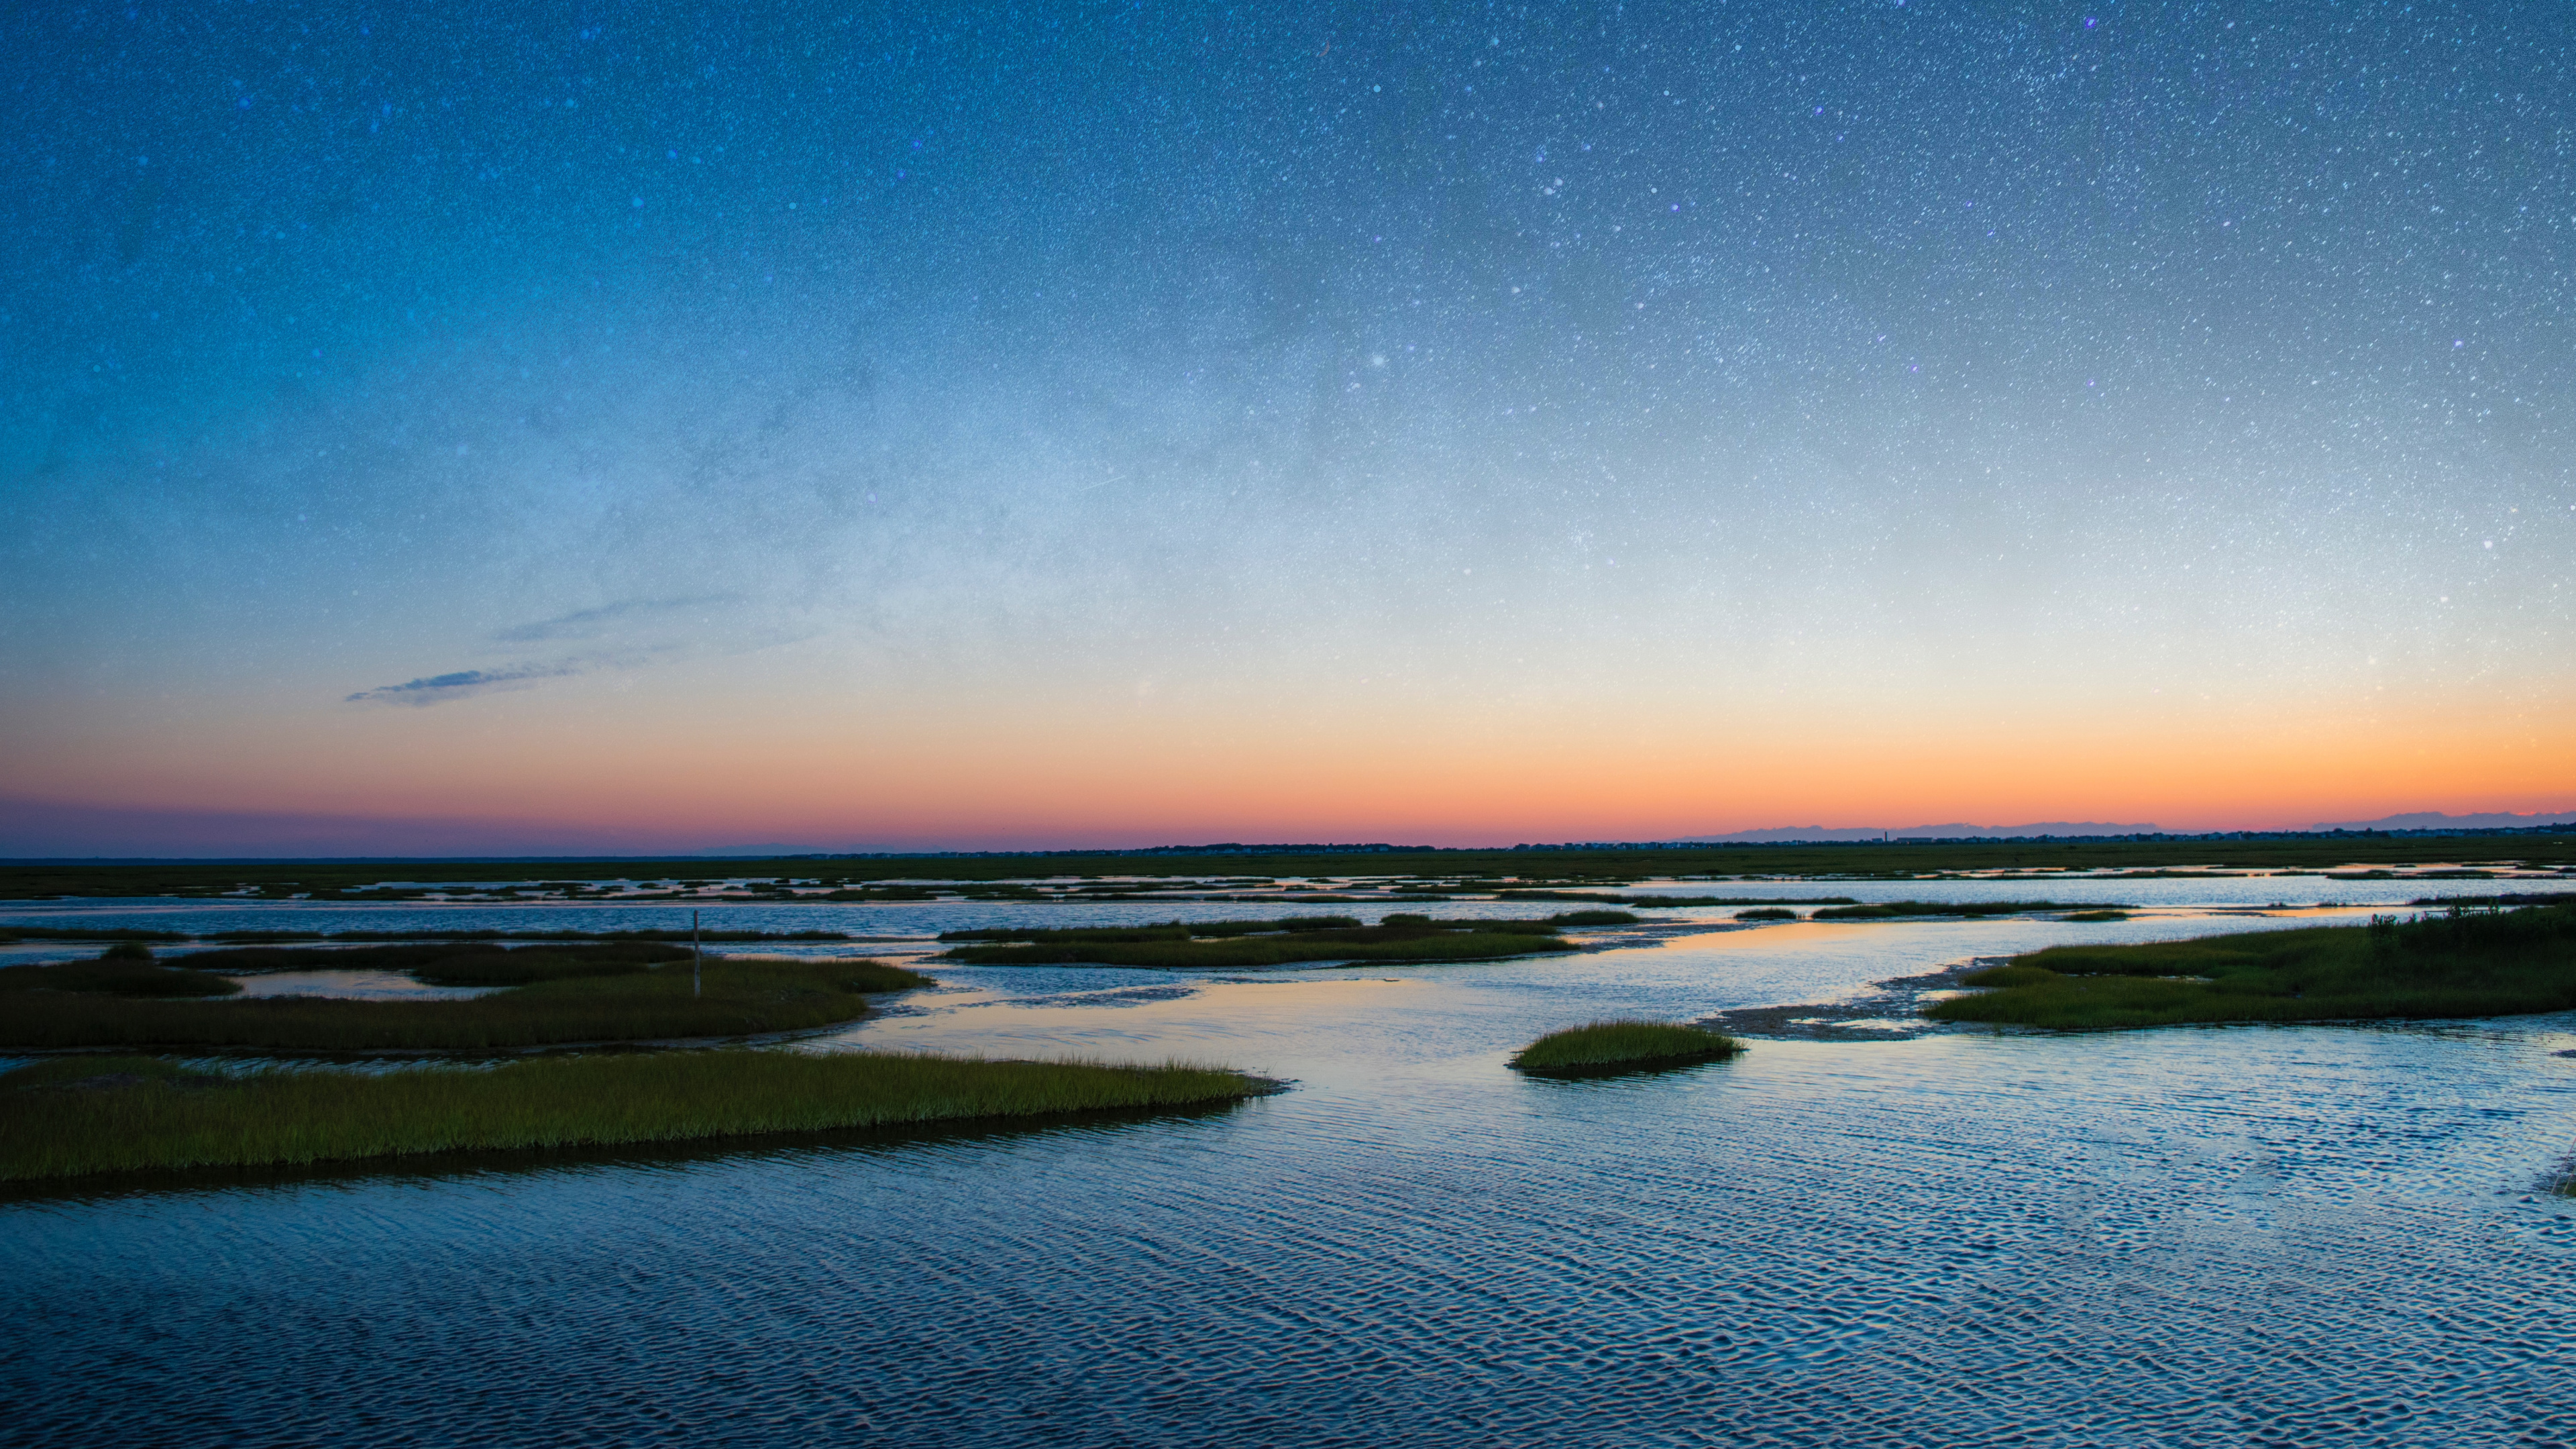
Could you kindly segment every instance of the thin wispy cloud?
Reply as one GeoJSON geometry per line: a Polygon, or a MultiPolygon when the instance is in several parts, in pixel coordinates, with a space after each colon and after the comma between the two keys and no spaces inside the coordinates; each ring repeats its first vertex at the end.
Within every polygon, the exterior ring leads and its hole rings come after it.
{"type": "Polygon", "coordinates": [[[629,600],[568,613],[552,618],[515,626],[496,632],[491,638],[503,642],[525,642],[596,637],[620,622],[681,610],[739,603],[740,595],[715,595],[663,600],[629,600]]]}
{"type": "Polygon", "coordinates": [[[682,618],[689,611],[727,609],[745,602],[743,595],[729,594],[670,599],[621,601],[504,629],[488,637],[496,641],[516,643],[600,639],[592,652],[545,662],[521,662],[436,674],[345,695],[344,703],[424,706],[505,689],[526,688],[541,680],[644,667],[649,664],[709,652],[733,654],[754,652],[811,637],[813,630],[782,630],[774,625],[744,627],[739,619],[682,618]]]}
{"type": "Polygon", "coordinates": [[[347,695],[344,702],[425,706],[505,688],[519,687],[535,680],[581,674],[593,666],[581,661],[566,661],[552,664],[536,664],[458,671],[379,687],[347,695]]]}

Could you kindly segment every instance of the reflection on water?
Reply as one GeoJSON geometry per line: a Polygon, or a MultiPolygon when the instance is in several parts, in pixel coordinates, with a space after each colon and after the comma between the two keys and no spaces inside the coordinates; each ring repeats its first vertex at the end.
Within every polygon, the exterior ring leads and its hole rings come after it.
{"type": "Polygon", "coordinates": [[[372,1000],[409,999],[461,999],[484,995],[501,987],[444,987],[425,985],[402,973],[378,970],[313,970],[279,972],[227,977],[241,986],[239,997],[278,997],[293,996],[372,1000]]]}
{"type": "MultiPolygon", "coordinates": [[[[2576,1018],[2358,1028],[2239,1027],[2066,1038],[1970,1034],[1845,1044],[1774,1040],[1689,1071],[1571,1081],[1521,1079],[1503,1059],[1540,1031],[1608,1014],[1688,1018],[1735,1006],[1856,998],[1870,981],[2059,940],[2145,939],[2228,926],[2198,915],[2087,925],[2032,921],[1812,924],[1691,935],[1543,961],[1203,975],[1082,968],[936,968],[943,984],[809,1051],[859,1046],[1226,1062],[1298,1080],[1296,1091],[1218,1113],[1048,1127],[498,1159],[240,1180],[199,1189],[24,1198],[0,1206],[0,1312],[16,1331],[0,1372],[0,1441],[673,1442],[1024,1444],[2502,1444],[2559,1442],[2576,1415],[2576,1327],[2565,1314],[2576,1210],[2532,1192],[2576,1137],[2576,1018]]],[[[2238,901],[2277,899],[2277,882],[2255,879],[2238,901]]]]}

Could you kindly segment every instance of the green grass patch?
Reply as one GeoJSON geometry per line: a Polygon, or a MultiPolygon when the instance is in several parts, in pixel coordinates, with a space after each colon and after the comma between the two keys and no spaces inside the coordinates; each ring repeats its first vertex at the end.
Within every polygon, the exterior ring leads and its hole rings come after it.
{"type": "Polygon", "coordinates": [[[1147,929],[1163,933],[1148,936],[1136,931],[1024,932],[1013,938],[1029,944],[962,945],[951,949],[941,958],[974,964],[1093,964],[1173,969],[1273,966],[1333,960],[1419,962],[1495,959],[1578,949],[1556,934],[1557,926],[1542,921],[1435,921],[1426,917],[1392,915],[1379,925],[1281,930],[1276,922],[1265,932],[1206,935],[1209,922],[1147,929]]]}
{"type": "Polygon", "coordinates": [[[2176,942],[2048,948],[1963,977],[1963,984],[1992,990],[1933,1004],[1925,1014],[1940,1020],[2024,1025],[2065,1030],[2109,1030],[2210,1022],[2482,1017],[2576,1009],[2576,905],[2489,913],[2459,913],[2404,924],[2383,916],[2368,925],[2227,934],[2176,942]]]}
{"type": "Polygon", "coordinates": [[[1549,1033],[1526,1046],[1508,1063],[1519,1070],[1538,1072],[1588,1069],[1615,1066],[1643,1066],[1732,1056],[1745,1048],[1740,1040],[1695,1025],[1637,1020],[1607,1020],[1549,1033]]]}
{"type": "Polygon", "coordinates": [[[334,1052],[507,1050],[570,1043],[730,1037],[809,1029],[857,1019],[868,1010],[864,994],[927,985],[927,978],[870,960],[740,961],[710,959],[704,970],[704,995],[693,994],[691,970],[683,963],[606,975],[553,976],[472,999],[404,1001],[276,997],[189,1001],[41,990],[10,993],[0,1017],[0,1048],[31,1050],[109,1047],[334,1052]]]}
{"type": "Polygon", "coordinates": [[[446,1067],[371,1074],[281,1070],[236,1078],[205,1075],[149,1058],[80,1058],[48,1062],[0,1075],[0,1180],[46,1179],[125,1171],[329,1162],[452,1151],[667,1142],[911,1123],[1191,1105],[1239,1099],[1274,1089],[1274,1084],[1235,1072],[1186,1066],[1147,1067],[976,1060],[920,1056],[725,1050],[541,1058],[485,1069],[446,1067]]]}
{"type": "Polygon", "coordinates": [[[1972,918],[2060,911],[2108,911],[2127,907],[2036,901],[1937,902],[1908,900],[1819,909],[1812,913],[1816,920],[1865,920],[1922,917],[1972,918]]]}
{"type": "Polygon", "coordinates": [[[1797,912],[1793,909],[1766,907],[1737,912],[1732,918],[1739,921],[1781,921],[1797,919],[1797,912]]]}

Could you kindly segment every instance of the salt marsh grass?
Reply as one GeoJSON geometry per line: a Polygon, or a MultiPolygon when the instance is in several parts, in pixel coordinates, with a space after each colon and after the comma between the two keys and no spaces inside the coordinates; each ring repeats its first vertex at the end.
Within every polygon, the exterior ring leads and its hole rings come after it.
{"type": "Polygon", "coordinates": [[[1547,1034],[1530,1043],[1511,1059],[1510,1065],[1524,1071],[1541,1072],[1646,1065],[1732,1056],[1744,1049],[1742,1042],[1721,1033],[1686,1024],[1638,1020],[1605,1020],[1547,1034]]]}
{"type": "Polygon", "coordinates": [[[2204,1022],[2473,1017],[2576,1009],[2576,905],[2436,916],[2409,924],[2378,917],[2370,925],[2237,933],[2180,941],[2128,945],[2051,947],[1963,977],[1963,984],[1992,990],[1935,1003],[1925,1013],[1938,1020],[2024,1025],[2066,1030],[2103,1030],[2204,1022]]]}
{"type": "Polygon", "coordinates": [[[682,1141],[884,1125],[1191,1105],[1239,1099],[1276,1089],[1265,1079],[1208,1067],[974,1060],[933,1056],[716,1050],[539,1058],[488,1068],[442,1067],[361,1075],[334,1071],[268,1071],[237,1077],[207,1075],[153,1058],[76,1058],[46,1062],[0,1075],[0,1180],[58,1178],[119,1171],[328,1162],[454,1151],[682,1141]]]}

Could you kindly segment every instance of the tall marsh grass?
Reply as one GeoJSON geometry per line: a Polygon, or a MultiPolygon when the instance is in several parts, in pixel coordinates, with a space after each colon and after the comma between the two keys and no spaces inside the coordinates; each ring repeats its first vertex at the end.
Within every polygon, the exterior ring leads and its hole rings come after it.
{"type": "Polygon", "coordinates": [[[1640,1020],[1607,1020],[1549,1033],[1528,1044],[1508,1064],[1520,1070],[1537,1072],[1676,1062],[1730,1056],[1742,1051],[1745,1045],[1735,1038],[1694,1025],[1640,1020]]]}
{"type": "Polygon", "coordinates": [[[1992,990],[1935,1003],[1925,1013],[1935,1019],[2023,1025],[2065,1030],[2106,1030],[2208,1022],[2470,1017],[2548,1012],[2576,1008],[2576,905],[2478,913],[2458,912],[2410,923],[2377,917],[2370,925],[2236,933],[2182,941],[2128,945],[2051,947],[1963,977],[1963,984],[1992,990]]]}

